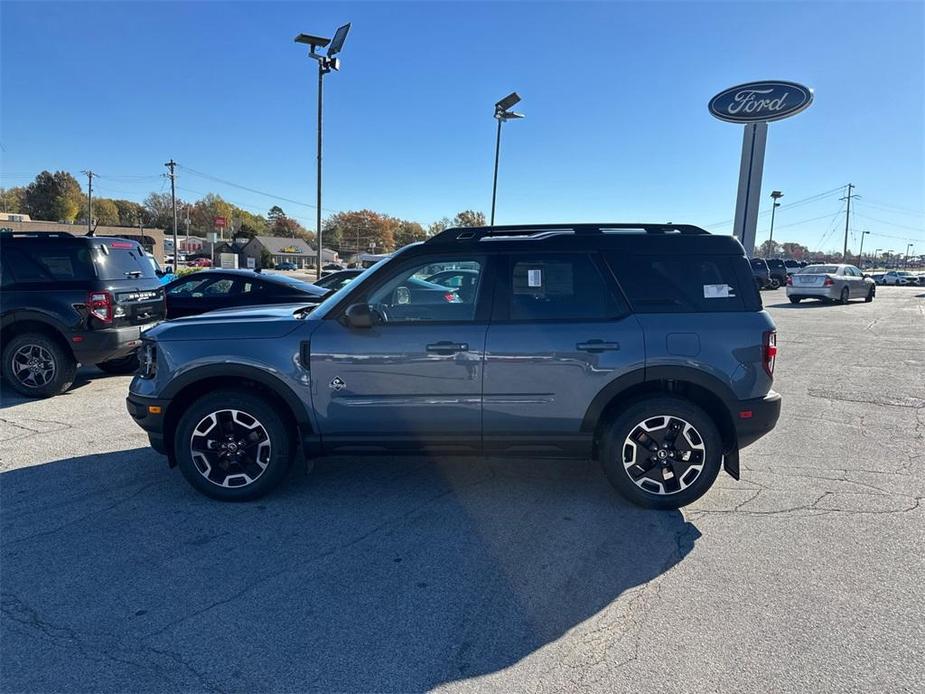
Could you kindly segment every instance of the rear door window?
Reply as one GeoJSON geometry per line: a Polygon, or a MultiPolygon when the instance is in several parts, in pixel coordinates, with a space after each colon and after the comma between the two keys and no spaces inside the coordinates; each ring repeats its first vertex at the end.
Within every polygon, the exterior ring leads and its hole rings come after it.
{"type": "MultiPolygon", "coordinates": [[[[688,256],[684,257],[642,256],[608,253],[606,257],[634,310],[641,313],[690,312],[717,312],[742,310],[744,306],[743,291],[733,264],[733,258],[712,256],[688,256]]],[[[748,291],[755,291],[750,285],[748,291]]]]}
{"type": "Polygon", "coordinates": [[[602,273],[588,254],[581,253],[549,254],[510,254],[505,289],[509,297],[506,317],[498,310],[495,318],[516,321],[571,321],[604,320],[616,317],[621,311],[602,273]]]}

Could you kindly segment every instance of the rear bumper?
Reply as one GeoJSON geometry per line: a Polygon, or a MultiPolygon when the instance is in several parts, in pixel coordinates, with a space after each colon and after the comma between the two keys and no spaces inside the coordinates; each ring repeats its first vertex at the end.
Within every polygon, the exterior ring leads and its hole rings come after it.
{"type": "Polygon", "coordinates": [[[71,336],[70,343],[76,359],[83,364],[94,364],[127,356],[139,347],[141,343],[140,337],[141,333],[155,326],[156,321],[145,325],[103,329],[79,333],[71,336]]]}
{"type": "Polygon", "coordinates": [[[833,286],[829,287],[817,287],[787,286],[787,297],[810,298],[821,298],[835,300],[839,298],[839,290],[833,286]]]}
{"type": "Polygon", "coordinates": [[[737,439],[739,449],[746,447],[768,433],[775,427],[780,415],[782,398],[780,394],[772,390],[762,398],[740,401],[734,414],[737,439]]]}
{"type": "Polygon", "coordinates": [[[162,454],[167,454],[164,436],[164,424],[169,400],[142,397],[131,393],[126,397],[126,407],[130,415],[137,425],[147,432],[150,444],[153,449],[162,454]]]}

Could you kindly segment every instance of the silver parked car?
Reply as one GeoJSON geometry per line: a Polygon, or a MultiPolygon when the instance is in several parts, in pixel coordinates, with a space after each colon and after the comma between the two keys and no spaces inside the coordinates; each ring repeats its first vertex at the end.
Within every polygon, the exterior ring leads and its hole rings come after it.
{"type": "Polygon", "coordinates": [[[867,303],[874,299],[876,291],[876,284],[870,277],[865,275],[856,266],[841,264],[819,264],[805,267],[799,272],[788,277],[786,292],[791,303],[796,304],[803,299],[814,298],[826,301],[837,301],[845,305],[850,299],[863,298],[867,303]]]}

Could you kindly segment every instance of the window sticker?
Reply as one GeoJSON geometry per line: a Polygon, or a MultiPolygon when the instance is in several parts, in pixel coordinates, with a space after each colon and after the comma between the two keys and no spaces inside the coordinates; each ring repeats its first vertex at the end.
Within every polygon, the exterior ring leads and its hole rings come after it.
{"type": "Polygon", "coordinates": [[[705,299],[726,298],[735,297],[733,289],[727,284],[705,284],[703,287],[703,295],[705,299]]]}
{"type": "Polygon", "coordinates": [[[542,274],[542,269],[528,269],[528,287],[535,288],[542,287],[543,283],[542,274]]]}

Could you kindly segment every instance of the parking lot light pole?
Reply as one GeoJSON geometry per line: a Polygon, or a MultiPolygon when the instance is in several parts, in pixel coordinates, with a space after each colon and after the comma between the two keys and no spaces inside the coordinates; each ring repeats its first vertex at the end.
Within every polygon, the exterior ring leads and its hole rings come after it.
{"type": "Polygon", "coordinates": [[[332,39],[300,33],[295,37],[294,42],[308,45],[310,49],[309,57],[318,63],[317,131],[317,176],[316,199],[316,236],[317,256],[316,277],[321,278],[322,254],[322,231],[321,227],[322,205],[322,151],[323,79],[324,75],[331,71],[340,69],[340,60],[334,56],[340,52],[350,28],[351,24],[347,23],[337,29],[332,39]],[[327,47],[326,55],[317,54],[317,49],[327,47]]]}
{"type": "Polygon", "coordinates": [[[908,260],[911,249],[914,247],[914,244],[910,243],[907,246],[904,256],[904,262],[903,266],[905,270],[908,266],[908,260]]]}
{"type": "Polygon", "coordinates": [[[860,245],[858,257],[858,267],[861,267],[863,252],[864,236],[869,235],[871,232],[866,230],[861,233],[860,245]]]}
{"type": "Polygon", "coordinates": [[[496,203],[496,197],[499,163],[500,150],[501,130],[502,123],[511,120],[520,119],[525,118],[523,114],[510,111],[509,109],[521,101],[521,97],[515,92],[513,92],[495,104],[495,109],[494,118],[498,121],[497,128],[493,184],[491,210],[490,221],[490,225],[494,226],[496,203]]]}
{"type": "Polygon", "coordinates": [[[770,234],[769,239],[767,258],[773,246],[773,235],[775,216],[775,211],[781,204],[777,201],[783,196],[783,192],[775,190],[771,192],[770,196],[773,200],[772,205],[772,213],[770,225],[770,234]]]}

